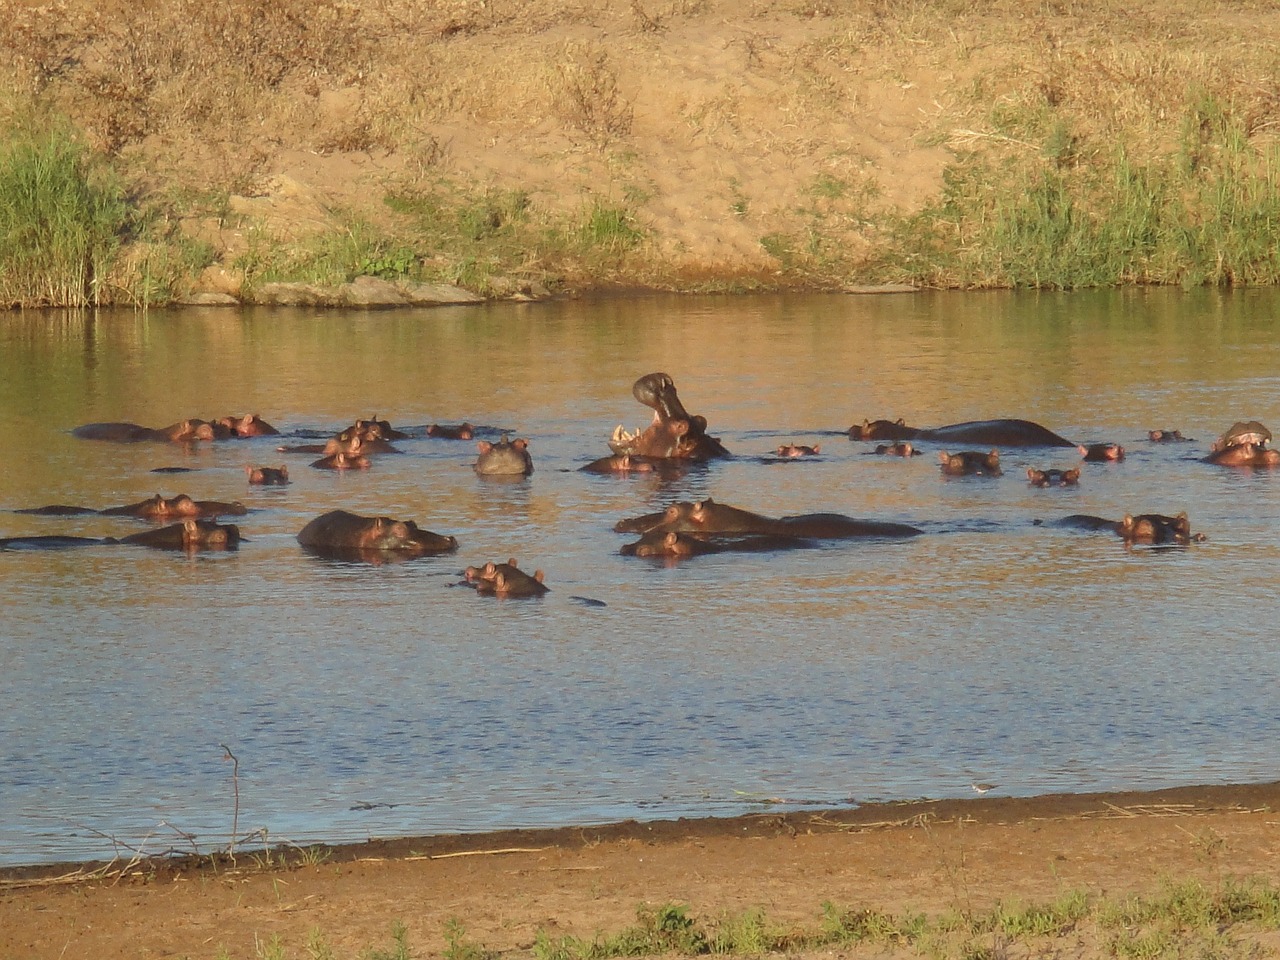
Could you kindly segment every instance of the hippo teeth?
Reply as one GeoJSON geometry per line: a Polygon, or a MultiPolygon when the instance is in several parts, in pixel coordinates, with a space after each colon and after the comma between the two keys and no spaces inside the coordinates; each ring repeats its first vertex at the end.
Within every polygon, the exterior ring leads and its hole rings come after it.
{"type": "Polygon", "coordinates": [[[638,435],[638,432],[628,432],[620,423],[613,432],[611,439],[612,442],[618,444],[628,444],[634,441],[638,435]]]}

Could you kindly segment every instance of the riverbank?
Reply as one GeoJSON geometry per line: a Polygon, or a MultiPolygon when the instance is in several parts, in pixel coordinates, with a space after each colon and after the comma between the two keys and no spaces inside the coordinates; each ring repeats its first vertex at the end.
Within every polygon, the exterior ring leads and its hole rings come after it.
{"type": "Polygon", "coordinates": [[[289,862],[243,852],[234,863],[146,862],[102,871],[4,870],[0,896],[0,956],[31,958],[262,957],[579,956],[589,944],[640,953],[718,949],[746,956],[780,949],[792,956],[1254,956],[1280,947],[1279,784],[1182,788],[1152,792],[870,805],[847,811],[787,812],[781,805],[748,817],[395,840],[296,852],[289,862]]]}
{"type": "Polygon", "coordinates": [[[619,286],[677,290],[844,289],[854,285],[1074,287],[1133,283],[1254,284],[1280,280],[1273,252],[1280,243],[1280,11],[1267,4],[1165,2],[1135,15],[1119,0],[1033,6],[1011,1],[975,7],[947,0],[908,5],[760,0],[745,8],[728,0],[672,0],[582,5],[566,0],[412,3],[167,3],[158,7],[70,0],[41,4],[21,0],[0,30],[0,194],[63,190],[0,211],[0,303],[276,303],[285,282],[327,291],[292,301],[374,306],[331,294],[358,279],[457,286],[480,298],[532,298],[619,286]]]}

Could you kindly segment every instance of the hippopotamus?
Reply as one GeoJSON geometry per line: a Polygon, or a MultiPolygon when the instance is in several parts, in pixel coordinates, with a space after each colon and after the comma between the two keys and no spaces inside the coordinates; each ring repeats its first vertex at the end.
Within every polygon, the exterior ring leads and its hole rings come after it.
{"type": "Polygon", "coordinates": [[[709,537],[674,531],[652,530],[642,535],[637,542],[622,546],[619,551],[622,555],[649,558],[681,559],[713,553],[766,551],[804,547],[815,547],[819,544],[814,540],[786,535],[760,534],[709,537]]]}
{"type": "Polygon", "coordinates": [[[1233,446],[1249,444],[1257,446],[1266,446],[1272,439],[1272,435],[1269,429],[1259,422],[1260,421],[1237,421],[1212,444],[1211,450],[1216,452],[1233,446]]]}
{"type": "Polygon", "coordinates": [[[134,544],[163,549],[177,549],[191,551],[208,549],[215,550],[236,550],[241,540],[240,528],[233,524],[220,524],[212,520],[189,518],[182,522],[124,537],[119,542],[125,544],[134,544]]]}
{"type": "Polygon", "coordinates": [[[1186,543],[1206,540],[1204,534],[1192,534],[1188,517],[1185,511],[1174,517],[1157,514],[1126,515],[1119,521],[1088,515],[1071,515],[1058,521],[1056,525],[1075,527],[1088,530],[1111,530],[1129,543],[1159,544],[1164,543],[1186,543]]]}
{"type": "Polygon", "coordinates": [[[243,515],[247,513],[245,505],[239,502],[197,501],[183,493],[167,499],[158,493],[149,498],[135,503],[98,510],[93,508],[62,505],[52,505],[15,511],[19,513],[41,515],[71,515],[93,513],[102,515],[125,516],[155,520],[182,517],[202,517],[209,518],[224,515],[243,515]]]}
{"type": "Polygon", "coordinates": [[[1270,431],[1258,421],[1236,422],[1212,444],[1211,451],[1205,459],[1209,463],[1231,466],[1260,466],[1271,467],[1280,465],[1280,452],[1269,447],[1272,436],[1270,431]]]}
{"type": "Polygon", "coordinates": [[[1206,462],[1220,465],[1254,467],[1272,467],[1280,465],[1280,451],[1260,444],[1245,443],[1233,445],[1211,453],[1205,458],[1206,462]]]}
{"type": "Polygon", "coordinates": [[[112,537],[99,538],[55,535],[0,538],[0,549],[10,550],[63,549],[83,546],[125,544],[192,552],[200,550],[237,550],[241,537],[239,528],[232,524],[223,525],[211,520],[189,518],[182,522],[117,539],[112,537]]]}
{"type": "Polygon", "coordinates": [[[352,469],[368,469],[372,466],[372,462],[369,458],[358,453],[350,453],[338,452],[313,461],[309,466],[319,469],[345,470],[352,469]]]}
{"type": "Polygon", "coordinates": [[[1077,448],[1081,456],[1085,461],[1094,462],[1117,462],[1125,459],[1125,451],[1121,445],[1113,443],[1095,443],[1088,445],[1078,445],[1077,448]]]}
{"type": "Polygon", "coordinates": [[[280,446],[276,448],[279,452],[322,454],[325,458],[341,453],[351,456],[402,452],[390,442],[395,439],[402,439],[408,437],[406,433],[393,429],[387,421],[358,419],[351,425],[341,430],[322,444],[316,443],[280,446]]]}
{"type": "Polygon", "coordinates": [[[964,451],[954,454],[943,451],[939,455],[942,473],[950,476],[973,475],[998,476],[1002,474],[999,459],[999,451],[993,448],[988,454],[975,451],[964,451]]]}
{"type": "Polygon", "coordinates": [[[1148,431],[1148,439],[1152,442],[1162,443],[1177,442],[1194,442],[1189,438],[1184,437],[1180,430],[1174,429],[1156,429],[1148,431]]]}
{"type": "Polygon", "coordinates": [[[819,455],[820,453],[820,444],[816,444],[812,446],[793,444],[785,444],[779,446],[775,452],[775,456],[783,458],[796,458],[819,455]]]}
{"type": "Polygon", "coordinates": [[[262,419],[258,413],[239,416],[229,416],[220,418],[213,424],[223,427],[229,436],[245,438],[274,435],[278,435],[280,431],[262,419]]]}
{"type": "Polygon", "coordinates": [[[379,440],[389,441],[409,438],[410,434],[395,428],[386,419],[380,419],[376,414],[371,418],[357,418],[352,425],[339,432],[337,436],[345,439],[357,435],[362,441],[379,440]]]}
{"type": "Polygon", "coordinates": [[[618,532],[673,532],[699,535],[716,534],[754,534],[806,539],[839,539],[873,537],[893,538],[914,536],[924,532],[917,528],[899,523],[858,519],[835,513],[815,513],[772,518],[708,499],[696,502],[682,502],[671,505],[662,512],[620,521],[613,528],[618,532]]]}
{"type": "Polygon", "coordinates": [[[252,485],[286,485],[290,484],[287,465],[277,467],[245,465],[248,483],[252,485]]]}
{"type": "Polygon", "coordinates": [[[531,597],[541,596],[550,591],[544,582],[544,573],[540,569],[529,575],[519,569],[515,558],[510,558],[506,563],[487,562],[483,567],[468,566],[464,572],[465,581],[476,589],[478,593],[504,598],[531,597]]]}
{"type": "Polygon", "coordinates": [[[528,441],[522,438],[511,440],[504,433],[498,444],[480,440],[477,444],[479,455],[473,467],[477,474],[483,476],[527,476],[533,472],[533,462],[528,450],[528,441]]]}
{"type": "Polygon", "coordinates": [[[117,442],[135,442],[150,441],[182,443],[218,439],[213,425],[203,420],[186,419],[162,428],[150,428],[128,422],[112,422],[84,424],[73,429],[72,433],[76,438],[117,442]]]}
{"type": "Polygon", "coordinates": [[[600,458],[589,463],[580,468],[581,472],[609,474],[653,473],[661,463],[641,456],[625,454],[615,455],[600,458]]]}
{"type": "Polygon", "coordinates": [[[880,444],[876,446],[872,452],[875,455],[903,457],[909,457],[917,455],[922,451],[917,451],[911,443],[904,441],[899,441],[889,444],[880,444]]]}
{"type": "Polygon", "coordinates": [[[652,373],[641,377],[633,385],[633,395],[639,402],[655,411],[653,422],[641,432],[629,433],[619,424],[608,444],[615,454],[633,454],[649,457],[678,459],[701,462],[730,455],[717,438],[706,434],[707,423],[704,417],[690,415],[680,401],[672,378],[664,373],[652,373]]]}
{"type": "Polygon", "coordinates": [[[443,439],[470,440],[474,437],[474,426],[468,422],[457,425],[444,425],[433,423],[426,428],[426,433],[428,437],[443,439]]]}
{"type": "Polygon", "coordinates": [[[458,544],[455,538],[420,529],[414,521],[403,521],[381,516],[367,517],[339,509],[323,514],[307,523],[297,535],[298,542],[310,552],[327,555],[359,557],[364,554],[393,553],[409,556],[434,555],[456,551],[458,544]]]}
{"type": "Polygon", "coordinates": [[[1049,469],[1041,470],[1033,468],[1028,468],[1027,473],[1028,479],[1031,484],[1038,487],[1045,487],[1053,485],[1067,486],[1078,484],[1080,473],[1079,467],[1066,470],[1056,469],[1049,469]]]}
{"type": "Polygon", "coordinates": [[[903,419],[895,421],[884,420],[868,421],[850,427],[848,433],[851,440],[919,440],[955,444],[972,444],[1017,447],[1052,446],[1073,447],[1077,445],[1036,423],[1021,419],[1000,419],[957,423],[935,428],[916,428],[905,425],[903,419]]]}
{"type": "Polygon", "coordinates": [[[261,419],[257,413],[248,415],[223,417],[213,421],[197,419],[185,419],[161,428],[150,428],[129,422],[111,422],[84,424],[73,429],[72,434],[78,438],[119,442],[132,442],[153,441],[182,443],[219,440],[237,437],[252,437],[279,434],[278,430],[261,419]]]}

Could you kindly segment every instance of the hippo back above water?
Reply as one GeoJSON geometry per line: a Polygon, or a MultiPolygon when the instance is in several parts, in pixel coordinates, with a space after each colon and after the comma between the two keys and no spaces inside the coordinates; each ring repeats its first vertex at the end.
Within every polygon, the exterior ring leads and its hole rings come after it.
{"type": "Polygon", "coordinates": [[[313,519],[297,534],[297,541],[310,552],[341,557],[348,556],[359,558],[367,554],[390,553],[411,556],[446,553],[456,550],[458,545],[455,538],[420,529],[414,521],[401,521],[386,517],[365,517],[343,510],[334,510],[313,519]]]}
{"type": "Polygon", "coordinates": [[[934,428],[916,428],[908,426],[902,421],[866,421],[849,429],[850,438],[856,440],[921,440],[952,444],[972,444],[1001,447],[1023,447],[1046,446],[1073,447],[1077,445],[1036,422],[1016,418],[961,422],[934,428]]]}

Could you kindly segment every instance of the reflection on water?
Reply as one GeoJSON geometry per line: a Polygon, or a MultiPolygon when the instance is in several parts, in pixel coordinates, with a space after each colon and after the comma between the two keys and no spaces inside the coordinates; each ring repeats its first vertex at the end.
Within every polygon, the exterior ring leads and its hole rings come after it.
{"type": "MultiPolygon", "coordinates": [[[[813,803],[968,794],[975,779],[1017,794],[1275,778],[1280,718],[1274,709],[1278,474],[1212,468],[1196,458],[1236,418],[1279,425],[1275,292],[1125,291],[1099,294],[649,299],[365,313],[200,310],[104,315],[16,314],[0,326],[0,407],[10,431],[0,472],[3,511],[57,502],[103,508],[160,493],[246,502],[239,552],[188,557],[123,546],[0,554],[5,594],[0,661],[0,863],[111,855],[113,841],[147,846],[213,849],[229,841],[235,801],[225,743],[239,759],[240,827],[292,842],[744,811],[766,796],[813,803]],[[529,439],[536,473],[513,485],[476,478],[474,442],[414,438],[364,472],[311,471],[309,456],[277,453],[272,437],[183,448],[78,441],[68,431],[81,422],[128,420],[148,425],[258,411],[298,443],[376,413],[400,427],[468,421],[529,439]],[[673,566],[620,556],[616,520],[705,496],[774,515],[822,511],[917,524],[928,534],[905,542],[852,542],[789,553],[712,555],[673,566]],[[1121,442],[1130,454],[1121,464],[1085,464],[1079,487],[1037,489],[1025,481],[1026,467],[1074,467],[1071,450],[1002,451],[1004,477],[942,479],[935,444],[913,459],[879,457],[837,434],[865,418],[900,417],[921,426],[1000,416],[1029,417],[1079,442],[1121,442]],[[672,374],[686,403],[737,456],[673,479],[584,475],[615,425],[644,426],[650,413],[631,400],[631,381],[655,369],[672,374]],[[334,507],[406,518],[461,542],[457,555],[373,566],[308,556],[293,537],[309,519],[334,507]],[[1036,524],[1069,513],[1177,512],[1185,508],[1209,541],[1174,550],[1125,549],[1118,539],[1036,524]],[[463,566],[511,557],[544,570],[552,593],[537,601],[498,602],[458,585],[463,566]],[[290,487],[248,487],[244,465],[289,463],[290,487]],[[822,443],[818,458],[772,463],[766,455],[787,442],[822,443]],[[1157,445],[1144,440],[1149,428],[1179,428],[1197,443],[1157,445]]],[[[0,535],[117,536],[141,527],[116,516],[47,517],[1,513],[0,535]]]]}

